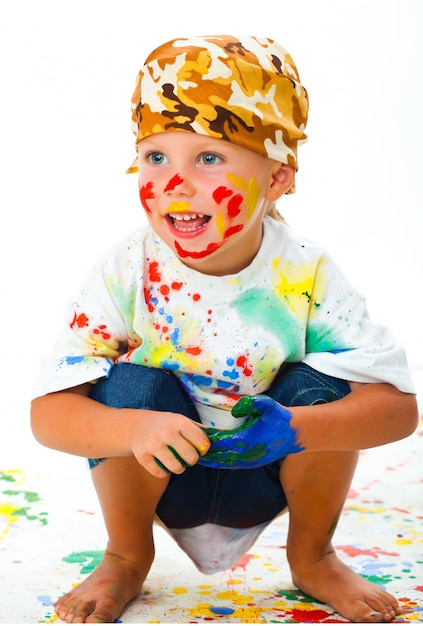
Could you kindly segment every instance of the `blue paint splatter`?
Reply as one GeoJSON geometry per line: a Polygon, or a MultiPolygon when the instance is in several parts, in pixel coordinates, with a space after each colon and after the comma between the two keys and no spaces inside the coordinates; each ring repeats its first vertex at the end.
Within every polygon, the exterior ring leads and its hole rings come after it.
{"type": "Polygon", "coordinates": [[[234,613],[234,609],[227,607],[222,607],[210,606],[210,611],[213,613],[220,615],[227,615],[232,614],[234,613]]]}

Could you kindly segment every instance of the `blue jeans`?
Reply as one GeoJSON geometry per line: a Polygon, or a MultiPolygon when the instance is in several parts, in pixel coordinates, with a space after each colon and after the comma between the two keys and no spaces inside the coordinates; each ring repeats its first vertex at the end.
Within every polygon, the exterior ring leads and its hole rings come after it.
{"type": "MultiPolygon", "coordinates": [[[[271,520],[286,507],[286,499],[278,476],[281,460],[262,467],[245,470],[222,469],[208,468],[197,464],[178,475],[172,474],[167,488],[158,505],[157,514],[169,528],[191,528],[208,522],[236,528],[250,527],[271,520]]],[[[112,369],[109,377],[100,379],[92,388],[91,398],[108,406],[119,408],[134,408],[181,413],[195,421],[200,422],[195,406],[174,374],[167,371],[130,364],[118,364],[112,369]]],[[[347,382],[321,373],[302,363],[295,363],[282,368],[266,394],[286,407],[305,406],[337,400],[348,394],[350,390],[347,382]]],[[[106,459],[88,459],[91,469],[106,459]]]]}

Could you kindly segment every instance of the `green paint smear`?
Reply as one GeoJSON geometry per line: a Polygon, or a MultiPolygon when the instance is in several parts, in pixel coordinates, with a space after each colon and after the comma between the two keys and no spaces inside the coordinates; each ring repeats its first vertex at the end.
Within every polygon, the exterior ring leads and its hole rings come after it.
{"type": "Polygon", "coordinates": [[[28,502],[37,502],[41,500],[40,496],[35,492],[25,491],[7,490],[6,490],[2,492],[6,495],[14,496],[15,495],[24,495],[25,500],[28,502]]]}
{"type": "Polygon", "coordinates": [[[306,594],[299,590],[291,589],[285,590],[287,589],[281,589],[277,591],[278,595],[283,596],[286,600],[298,602],[324,604],[314,598],[306,594]]]}
{"type": "Polygon", "coordinates": [[[244,322],[249,326],[253,327],[259,325],[267,329],[278,338],[283,339],[284,343],[288,343],[287,347],[291,357],[296,355],[299,349],[297,338],[301,335],[299,324],[290,311],[278,297],[270,293],[267,289],[253,288],[241,295],[234,301],[233,305],[244,322]]]}
{"type": "Polygon", "coordinates": [[[74,552],[67,556],[62,559],[65,562],[73,564],[77,564],[81,566],[80,573],[83,574],[88,574],[92,572],[100,563],[103,557],[104,553],[103,551],[84,551],[80,552],[74,552]]]}
{"type": "Polygon", "coordinates": [[[361,576],[371,582],[379,586],[384,585],[392,581],[392,576],[390,575],[377,576],[375,575],[364,575],[362,574],[361,576]]]}
{"type": "Polygon", "coordinates": [[[346,348],[340,341],[340,338],[334,330],[330,330],[327,326],[321,323],[317,324],[310,323],[307,330],[306,347],[306,352],[330,352],[336,350],[342,350],[346,348]]]}

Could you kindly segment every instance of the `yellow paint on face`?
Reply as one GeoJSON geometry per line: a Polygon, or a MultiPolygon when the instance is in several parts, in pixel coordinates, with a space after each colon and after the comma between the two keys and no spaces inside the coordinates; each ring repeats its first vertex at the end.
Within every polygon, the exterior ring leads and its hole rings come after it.
{"type": "Polygon", "coordinates": [[[175,201],[170,203],[166,210],[166,212],[173,213],[179,213],[188,212],[190,211],[190,207],[189,203],[185,202],[179,202],[175,201]]]}
{"type": "Polygon", "coordinates": [[[224,237],[225,229],[226,231],[226,226],[225,219],[222,213],[218,213],[215,220],[216,226],[222,238],[224,237]]]}
{"type": "Polygon", "coordinates": [[[251,178],[248,182],[242,177],[237,177],[230,173],[227,173],[227,177],[230,182],[238,188],[246,192],[244,203],[247,210],[247,215],[248,219],[250,219],[256,208],[261,191],[261,187],[259,186],[256,177],[251,178]]]}

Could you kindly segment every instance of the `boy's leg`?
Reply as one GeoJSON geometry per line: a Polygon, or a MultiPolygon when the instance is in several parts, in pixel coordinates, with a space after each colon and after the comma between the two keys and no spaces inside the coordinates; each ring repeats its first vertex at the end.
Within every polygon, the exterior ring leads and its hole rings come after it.
{"type": "MultiPolygon", "coordinates": [[[[390,621],[398,612],[398,604],[392,596],[355,573],[339,560],[332,545],[332,537],[345,502],[359,456],[357,452],[325,452],[309,453],[305,452],[290,455],[283,460],[280,470],[280,479],[287,500],[289,512],[289,528],[287,544],[287,555],[294,583],[307,594],[330,605],[348,620],[359,622],[373,622],[390,621]]],[[[349,386],[343,381],[325,376],[303,364],[297,364],[287,368],[280,373],[268,394],[285,406],[308,405],[336,400],[349,393],[349,386]]]]}
{"type": "Polygon", "coordinates": [[[54,607],[62,620],[75,623],[90,622],[102,622],[113,623],[121,614],[127,604],[138,595],[149,571],[154,557],[154,547],[152,530],[154,517],[158,502],[168,483],[168,479],[160,479],[153,476],[143,469],[133,457],[107,459],[92,470],[92,477],[101,505],[109,541],[102,561],[92,574],[70,592],[58,600],[54,607]]]}
{"type": "MultiPolygon", "coordinates": [[[[154,559],[153,522],[158,503],[169,483],[169,478],[160,479],[151,475],[132,457],[90,460],[93,481],[99,498],[109,539],[103,560],[89,577],[57,601],[55,608],[61,619],[69,623],[98,622],[113,623],[121,614],[127,603],[138,595],[154,559]]],[[[196,419],[196,412],[174,377],[163,371],[134,365],[122,364],[113,368],[110,378],[101,380],[93,387],[92,398],[109,406],[121,407],[146,408],[153,410],[172,410],[196,419]]]]}
{"type": "Polygon", "coordinates": [[[392,620],[399,612],[398,604],[394,598],[382,589],[369,582],[354,572],[338,559],[332,544],[332,537],[346,498],[356,465],[358,453],[352,452],[333,452],[291,454],[282,463],[280,472],[281,482],[287,498],[289,511],[289,527],[287,545],[287,556],[294,583],[307,594],[331,606],[344,617],[354,622],[379,622],[392,620]]]}

